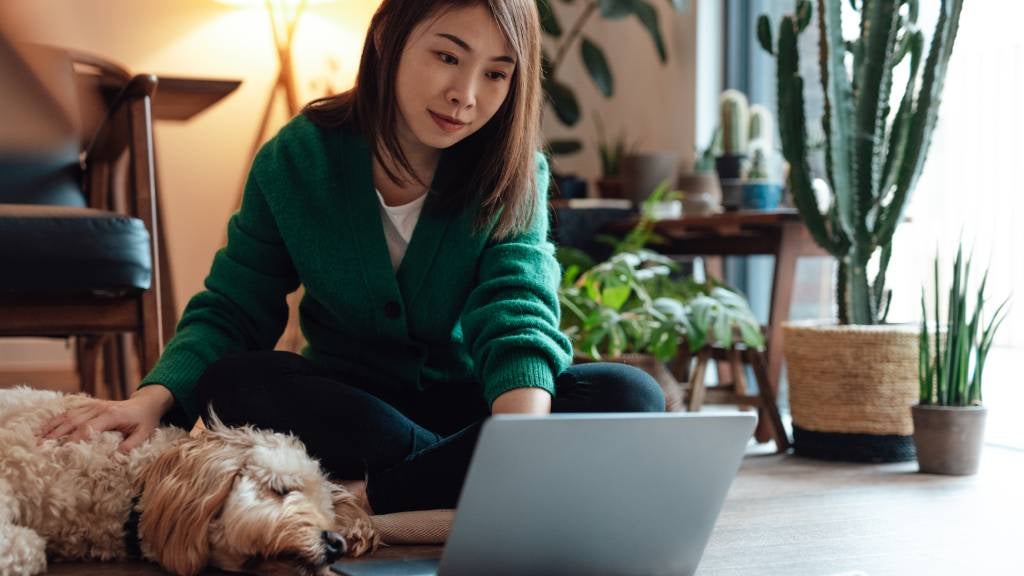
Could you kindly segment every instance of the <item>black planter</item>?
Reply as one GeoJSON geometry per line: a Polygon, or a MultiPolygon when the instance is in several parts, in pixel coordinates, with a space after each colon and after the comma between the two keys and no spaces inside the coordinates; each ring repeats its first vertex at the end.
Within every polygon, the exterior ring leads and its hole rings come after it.
{"type": "Polygon", "coordinates": [[[743,163],[746,159],[746,155],[724,155],[715,158],[716,170],[721,180],[736,180],[740,178],[742,174],[743,163]]]}

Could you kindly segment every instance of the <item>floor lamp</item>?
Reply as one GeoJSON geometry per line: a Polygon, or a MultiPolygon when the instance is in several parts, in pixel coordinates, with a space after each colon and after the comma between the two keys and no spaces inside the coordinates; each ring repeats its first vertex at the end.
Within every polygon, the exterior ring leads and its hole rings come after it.
{"type": "MultiPolygon", "coordinates": [[[[292,46],[298,21],[302,13],[308,4],[328,2],[332,0],[217,0],[224,4],[244,6],[264,5],[270,19],[278,62],[278,74],[270,93],[252,146],[246,168],[251,164],[264,139],[274,107],[279,95],[283,96],[290,117],[296,116],[300,108],[292,59],[292,46]]],[[[297,305],[303,293],[301,286],[299,290],[288,296],[289,320],[278,347],[297,352],[303,341],[297,318],[297,305]]],[[[236,208],[241,207],[245,177],[235,203],[236,208]]]]}
{"type": "MultiPolygon", "coordinates": [[[[275,104],[279,96],[283,97],[289,116],[295,116],[300,108],[292,59],[292,47],[297,23],[306,6],[310,4],[325,3],[331,0],[217,0],[221,3],[239,6],[264,6],[270,19],[278,62],[278,74],[269,94],[249,156],[250,163],[258,151],[264,139],[275,104]]],[[[241,206],[241,191],[236,205],[241,206]]]]}

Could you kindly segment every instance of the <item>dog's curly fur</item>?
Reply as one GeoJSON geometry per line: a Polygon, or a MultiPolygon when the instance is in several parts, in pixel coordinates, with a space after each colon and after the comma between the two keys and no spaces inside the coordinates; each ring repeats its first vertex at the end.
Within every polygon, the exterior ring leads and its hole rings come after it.
{"type": "Polygon", "coordinates": [[[45,421],[67,409],[96,401],[88,397],[22,387],[0,391],[0,576],[43,573],[48,559],[116,560],[128,557],[124,529],[135,496],[140,495],[138,534],[143,557],[178,575],[195,575],[207,566],[257,573],[314,573],[322,571],[330,558],[323,532],[334,532],[344,538],[347,555],[358,556],[376,548],[380,538],[353,494],[327,479],[296,437],[244,427],[231,429],[217,424],[193,437],[177,427],[159,427],[146,442],[126,455],[116,450],[123,437],[114,431],[97,434],[86,442],[70,443],[38,439],[37,432],[45,421]]]}

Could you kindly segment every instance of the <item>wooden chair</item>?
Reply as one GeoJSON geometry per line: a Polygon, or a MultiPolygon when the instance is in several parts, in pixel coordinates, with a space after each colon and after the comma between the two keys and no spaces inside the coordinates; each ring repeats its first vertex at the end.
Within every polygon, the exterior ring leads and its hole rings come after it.
{"type": "MultiPolygon", "coordinates": [[[[111,397],[122,398],[129,394],[130,368],[145,375],[154,365],[163,346],[160,310],[160,279],[151,104],[157,79],[150,75],[132,76],[114,64],[86,54],[40,46],[13,46],[0,36],[0,77],[5,91],[20,92],[25,109],[0,111],[6,116],[36,114],[32,130],[15,135],[31,153],[3,148],[0,156],[0,337],[76,337],[76,361],[83,391],[96,394],[97,365],[102,356],[111,397]],[[134,335],[135,363],[127,352],[130,343],[122,335],[134,335]],[[40,147],[38,134],[55,136],[40,147]],[[72,146],[59,145],[70,137],[72,146]]],[[[11,121],[0,116],[0,124],[11,121]]]]}
{"type": "Polygon", "coordinates": [[[781,418],[774,392],[769,382],[766,354],[762,351],[738,346],[728,348],[706,347],[698,351],[691,371],[691,358],[688,353],[679,355],[673,365],[674,376],[680,381],[688,383],[683,397],[688,411],[699,411],[705,403],[738,405],[741,409],[758,408],[760,420],[767,419],[778,453],[789,450],[790,442],[781,418]],[[728,373],[731,380],[709,387],[705,383],[708,363],[714,361],[729,367],[728,373]],[[751,394],[747,388],[744,365],[752,366],[757,385],[757,395],[751,394]]]}

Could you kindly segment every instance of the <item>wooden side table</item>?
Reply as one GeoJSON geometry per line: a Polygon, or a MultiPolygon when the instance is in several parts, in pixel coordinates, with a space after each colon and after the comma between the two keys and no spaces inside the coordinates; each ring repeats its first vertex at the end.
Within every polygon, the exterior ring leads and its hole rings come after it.
{"type": "MultiPolygon", "coordinates": [[[[188,121],[215,104],[238,88],[241,84],[241,80],[207,79],[158,76],[157,92],[153,100],[153,109],[154,119],[181,122],[188,121]]],[[[161,313],[163,317],[164,339],[165,344],[174,336],[177,319],[177,309],[171,277],[169,256],[167,251],[166,232],[162,206],[157,207],[160,256],[165,272],[161,277],[161,313]]],[[[159,189],[159,170],[157,166],[156,184],[159,189]]]]}
{"type": "MultiPolygon", "coordinates": [[[[827,252],[815,243],[795,209],[781,209],[770,211],[740,211],[662,220],[655,225],[655,232],[664,237],[668,244],[650,247],[667,255],[709,257],[707,271],[709,275],[722,278],[721,257],[726,256],[771,255],[775,257],[772,292],[767,329],[767,378],[773,390],[777,394],[783,359],[782,336],[782,323],[789,318],[797,259],[804,256],[830,256],[827,252]]],[[[605,229],[610,233],[625,233],[637,223],[637,217],[609,223],[605,229]]],[[[763,442],[771,438],[770,424],[762,420],[758,426],[757,438],[763,442]]]]}

